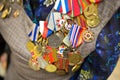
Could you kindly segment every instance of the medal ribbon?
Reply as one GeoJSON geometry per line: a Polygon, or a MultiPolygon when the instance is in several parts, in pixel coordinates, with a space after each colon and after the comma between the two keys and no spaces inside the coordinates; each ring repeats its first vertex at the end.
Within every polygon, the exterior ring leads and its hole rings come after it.
{"type": "Polygon", "coordinates": [[[48,22],[46,21],[39,21],[40,27],[40,32],[43,38],[46,38],[52,34],[52,30],[48,29],[47,26],[48,22]]]}
{"type": "Polygon", "coordinates": [[[71,11],[71,9],[70,0],[57,0],[54,7],[55,10],[60,12],[64,14],[69,13],[67,12],[71,11]]]}
{"type": "Polygon", "coordinates": [[[28,34],[29,38],[33,41],[37,41],[37,39],[39,31],[39,25],[35,24],[33,24],[33,28],[32,31],[28,34]]]}
{"type": "Polygon", "coordinates": [[[75,48],[79,46],[82,42],[82,32],[85,30],[83,28],[75,24],[76,25],[72,25],[72,27],[70,31],[69,38],[70,41],[73,48],[75,48]]]}
{"type": "Polygon", "coordinates": [[[91,4],[89,0],[78,0],[78,2],[80,6],[80,10],[81,14],[82,14],[85,8],[90,4],[91,4]]]}
{"type": "Polygon", "coordinates": [[[78,0],[71,0],[72,9],[68,14],[69,16],[74,17],[75,17],[81,14],[80,11],[80,7],[78,3],[78,0]]]}

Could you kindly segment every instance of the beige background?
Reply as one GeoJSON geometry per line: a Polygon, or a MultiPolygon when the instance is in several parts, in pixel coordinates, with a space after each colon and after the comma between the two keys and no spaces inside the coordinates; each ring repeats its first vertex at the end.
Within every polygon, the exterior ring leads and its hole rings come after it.
{"type": "Polygon", "coordinates": [[[111,75],[108,79],[109,80],[120,80],[120,57],[115,68],[111,75]]]}

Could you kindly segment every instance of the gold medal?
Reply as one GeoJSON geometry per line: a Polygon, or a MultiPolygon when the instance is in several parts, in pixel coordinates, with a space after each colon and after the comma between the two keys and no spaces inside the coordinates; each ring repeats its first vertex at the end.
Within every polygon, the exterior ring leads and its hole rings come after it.
{"type": "Polygon", "coordinates": [[[82,65],[76,65],[72,68],[72,72],[76,72],[80,67],[82,65]]]}
{"type": "Polygon", "coordinates": [[[69,53],[68,57],[69,61],[69,65],[73,66],[77,64],[80,64],[82,59],[83,58],[79,55],[81,54],[75,53],[69,53]]]}
{"type": "Polygon", "coordinates": [[[29,61],[29,64],[30,68],[31,68],[36,71],[40,70],[40,66],[36,60],[36,59],[31,58],[29,61]]]}
{"type": "Polygon", "coordinates": [[[90,4],[92,5],[89,5],[85,8],[84,13],[84,14],[87,19],[91,18],[91,15],[93,17],[98,15],[97,6],[94,4],[90,4]]]}
{"type": "Polygon", "coordinates": [[[58,70],[55,72],[59,75],[66,75],[67,74],[65,70],[58,70]]]}
{"type": "Polygon", "coordinates": [[[31,52],[31,50],[33,50],[35,46],[31,41],[28,41],[26,45],[27,49],[31,52]]]}
{"type": "Polygon", "coordinates": [[[54,65],[50,64],[46,66],[45,70],[49,72],[55,72],[57,69],[58,68],[54,65]]]}
{"type": "Polygon", "coordinates": [[[92,28],[97,26],[100,22],[100,19],[98,18],[94,18],[92,19],[87,19],[87,22],[88,26],[92,28]]]}
{"type": "Polygon", "coordinates": [[[13,15],[15,18],[19,16],[20,15],[20,11],[18,10],[16,10],[13,14],[13,15]]]}
{"type": "Polygon", "coordinates": [[[2,13],[1,18],[4,19],[6,18],[9,12],[8,8],[7,10],[6,8],[2,13]]]}
{"type": "Polygon", "coordinates": [[[1,4],[0,5],[0,11],[2,11],[5,5],[3,3],[1,4]]]}
{"type": "Polygon", "coordinates": [[[92,42],[94,39],[94,33],[93,32],[89,30],[85,30],[82,34],[82,37],[85,42],[92,42]]]}

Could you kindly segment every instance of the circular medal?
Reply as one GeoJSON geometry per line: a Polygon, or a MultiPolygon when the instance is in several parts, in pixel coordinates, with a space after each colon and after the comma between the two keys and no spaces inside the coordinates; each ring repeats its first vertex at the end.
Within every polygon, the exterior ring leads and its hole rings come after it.
{"type": "Polygon", "coordinates": [[[62,42],[62,40],[55,34],[54,34],[48,37],[48,45],[54,48],[58,48],[62,42]]]}
{"type": "Polygon", "coordinates": [[[33,43],[30,41],[28,41],[26,45],[27,49],[31,52],[31,50],[33,50],[35,46],[34,43],[33,43]]]}
{"type": "Polygon", "coordinates": [[[30,68],[31,68],[36,71],[40,70],[40,66],[36,60],[37,59],[32,59],[32,57],[29,61],[29,64],[30,68]]]}
{"type": "Polygon", "coordinates": [[[85,42],[92,42],[94,39],[94,33],[93,32],[89,30],[85,30],[82,34],[82,37],[85,42]]]}
{"type": "Polygon", "coordinates": [[[45,70],[49,72],[55,72],[57,69],[58,68],[54,65],[50,64],[46,66],[45,70]]]}
{"type": "Polygon", "coordinates": [[[58,70],[55,72],[59,75],[66,75],[66,71],[64,70],[58,70]]]}
{"type": "Polygon", "coordinates": [[[80,64],[82,59],[79,53],[76,53],[70,52],[68,56],[69,64],[69,65],[73,66],[77,64],[80,64]]]}
{"type": "Polygon", "coordinates": [[[94,18],[92,19],[87,19],[87,22],[88,26],[92,28],[97,26],[100,22],[100,19],[98,18],[94,18]]]}
{"type": "Polygon", "coordinates": [[[20,15],[20,11],[18,10],[16,10],[13,14],[13,15],[15,18],[19,16],[20,15]]]}
{"type": "Polygon", "coordinates": [[[2,13],[1,17],[2,19],[6,18],[9,12],[8,8],[7,10],[6,8],[2,13]]]}
{"type": "Polygon", "coordinates": [[[2,11],[5,5],[2,3],[0,5],[0,11],[2,11]]]}
{"type": "Polygon", "coordinates": [[[89,5],[85,8],[84,13],[85,16],[88,20],[89,18],[90,17],[94,15],[95,16],[96,15],[97,17],[98,13],[97,8],[94,4],[90,4],[92,5],[89,5]]]}

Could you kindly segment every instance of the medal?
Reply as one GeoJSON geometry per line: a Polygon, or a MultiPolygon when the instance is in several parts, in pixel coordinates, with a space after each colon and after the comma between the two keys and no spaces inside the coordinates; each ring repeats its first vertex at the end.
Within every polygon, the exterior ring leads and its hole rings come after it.
{"type": "Polygon", "coordinates": [[[95,18],[91,19],[87,19],[87,22],[88,26],[92,28],[97,26],[100,22],[99,18],[95,18]]]}
{"type": "Polygon", "coordinates": [[[51,72],[55,72],[57,69],[58,68],[54,65],[50,64],[48,64],[45,68],[46,71],[51,72]]]}
{"type": "Polygon", "coordinates": [[[31,50],[33,50],[35,46],[31,41],[28,41],[26,45],[26,47],[31,53],[31,50]]]}
{"type": "MultiPolygon", "coordinates": [[[[96,16],[98,15],[97,6],[94,4],[90,4],[92,5],[89,5],[85,8],[84,13],[84,14],[87,19],[91,19],[91,16],[96,16]]],[[[92,18],[93,18],[94,17],[92,17],[92,18]]]]}
{"type": "Polygon", "coordinates": [[[13,15],[15,18],[19,16],[20,15],[20,11],[18,10],[16,10],[13,14],[13,15]]]}
{"type": "Polygon", "coordinates": [[[54,48],[58,48],[62,42],[62,40],[55,34],[54,34],[48,37],[48,45],[54,48]]]}
{"type": "Polygon", "coordinates": [[[6,8],[2,13],[1,18],[4,19],[6,18],[9,12],[8,8],[7,10],[6,8]]]}
{"type": "Polygon", "coordinates": [[[2,11],[5,5],[2,3],[0,5],[0,11],[2,11]]]}
{"type": "Polygon", "coordinates": [[[57,61],[57,52],[55,48],[52,48],[49,46],[46,47],[47,51],[43,54],[43,58],[49,63],[53,63],[57,61]]]}
{"type": "Polygon", "coordinates": [[[82,59],[82,58],[79,53],[75,53],[71,52],[68,54],[69,65],[73,66],[77,64],[80,64],[82,59]]]}
{"type": "Polygon", "coordinates": [[[94,33],[93,32],[89,30],[85,30],[82,34],[82,37],[85,42],[92,42],[94,39],[94,33]]]}
{"type": "Polygon", "coordinates": [[[36,59],[31,58],[29,61],[29,64],[30,68],[31,68],[36,71],[40,70],[40,66],[36,60],[36,59]]]}

